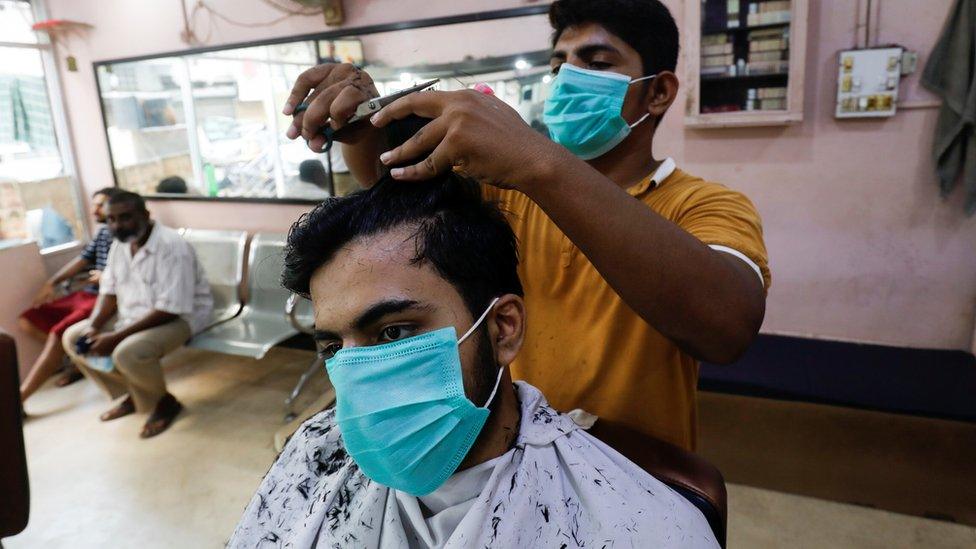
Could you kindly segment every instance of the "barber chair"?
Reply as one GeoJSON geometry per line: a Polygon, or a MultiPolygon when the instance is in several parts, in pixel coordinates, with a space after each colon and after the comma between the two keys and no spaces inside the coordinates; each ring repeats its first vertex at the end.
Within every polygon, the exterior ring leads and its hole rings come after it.
{"type": "Polygon", "coordinates": [[[27,526],[29,511],[29,493],[28,474],[22,428],[22,411],[19,390],[19,378],[16,345],[12,337],[0,330],[0,539],[18,534],[27,526]]]}
{"type": "Polygon", "coordinates": [[[616,450],[656,478],[683,496],[702,512],[721,547],[726,547],[727,495],[724,479],[718,469],[696,454],[615,423],[600,419],[587,431],[616,450]]]}

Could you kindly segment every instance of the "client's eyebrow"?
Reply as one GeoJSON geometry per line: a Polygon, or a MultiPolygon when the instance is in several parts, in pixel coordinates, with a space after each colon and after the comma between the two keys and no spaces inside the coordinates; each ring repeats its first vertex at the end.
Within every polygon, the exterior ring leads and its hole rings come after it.
{"type": "MultiPolygon", "coordinates": [[[[599,53],[607,53],[619,55],[621,54],[619,50],[611,45],[600,43],[594,43],[581,46],[575,50],[576,56],[584,59],[588,59],[599,53]]],[[[568,56],[566,51],[560,50],[554,50],[551,56],[551,60],[565,61],[568,56]]]]}
{"type": "Polygon", "coordinates": [[[408,310],[415,310],[430,309],[429,305],[424,305],[414,300],[385,300],[372,305],[362,313],[359,316],[354,322],[354,327],[358,330],[362,330],[378,321],[387,315],[402,312],[408,310]]]}
{"type": "MultiPolygon", "coordinates": [[[[375,323],[388,315],[401,312],[408,310],[421,310],[430,309],[430,305],[426,305],[414,300],[393,300],[380,301],[372,305],[358,316],[353,324],[354,328],[358,330],[362,330],[375,323]]],[[[316,329],[313,334],[314,339],[320,341],[338,340],[343,338],[337,333],[327,330],[318,330],[316,329]]]]}

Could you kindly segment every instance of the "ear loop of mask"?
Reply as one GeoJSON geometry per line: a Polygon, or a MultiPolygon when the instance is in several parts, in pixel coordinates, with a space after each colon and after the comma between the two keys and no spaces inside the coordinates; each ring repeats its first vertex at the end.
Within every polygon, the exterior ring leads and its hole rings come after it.
{"type": "MultiPolygon", "coordinates": [[[[633,129],[645,121],[652,113],[648,112],[638,120],[632,124],[629,124],[629,128],[632,130],[633,129]]],[[[629,85],[646,80],[654,79],[657,75],[655,74],[635,79],[630,82],[629,85]]]]}
{"type": "MultiPolygon", "coordinates": [[[[459,346],[480,326],[500,298],[496,296],[490,303],[482,314],[472,326],[458,341],[459,346]]],[[[488,408],[497,393],[504,370],[504,366],[499,368],[499,370],[494,387],[489,397],[486,402],[481,408],[488,408]]]]}

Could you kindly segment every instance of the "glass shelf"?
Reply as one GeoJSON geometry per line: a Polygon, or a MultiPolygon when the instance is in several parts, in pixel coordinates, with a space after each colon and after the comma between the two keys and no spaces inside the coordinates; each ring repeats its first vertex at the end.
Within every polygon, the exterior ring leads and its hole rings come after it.
{"type": "Polygon", "coordinates": [[[689,93],[685,123],[694,128],[791,124],[802,120],[804,73],[808,0],[686,0],[685,36],[687,40],[685,52],[689,93]]]}

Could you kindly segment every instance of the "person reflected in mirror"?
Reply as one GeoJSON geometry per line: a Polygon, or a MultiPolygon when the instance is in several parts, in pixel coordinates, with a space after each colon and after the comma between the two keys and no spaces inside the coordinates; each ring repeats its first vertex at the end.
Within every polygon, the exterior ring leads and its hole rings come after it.
{"type": "Polygon", "coordinates": [[[613,547],[713,548],[718,546],[704,515],[688,501],[549,406],[540,390],[524,382],[513,383],[508,367],[523,350],[526,319],[515,235],[496,206],[483,200],[478,185],[449,172],[409,187],[387,177],[368,190],[325,201],[291,227],[286,250],[283,286],[313,301],[316,343],[336,392],[337,405],[310,418],[289,441],[253,496],[227,546],[232,547],[395,547],[424,548],[600,546],[613,539],[613,547]]]}
{"type": "Polygon", "coordinates": [[[157,185],[155,191],[161,194],[188,194],[188,186],[185,180],[179,176],[172,176],[162,179],[157,185]]]}
{"type": "Polygon", "coordinates": [[[124,190],[109,198],[106,215],[108,226],[114,238],[101,279],[99,294],[94,310],[88,319],[73,325],[65,331],[62,344],[74,363],[113,399],[125,398],[99,419],[108,421],[136,412],[150,414],[139,435],[144,438],[155,436],[167,429],[182,409],[182,405],[168,392],[160,362],[164,355],[178,348],[209,323],[213,303],[209,285],[192,247],[174,230],[152,220],[141,196],[124,190]],[[111,357],[107,361],[98,357],[111,357]]]}
{"type": "MultiPolygon", "coordinates": [[[[693,450],[697,435],[696,392],[699,360],[728,365],[744,353],[762,326],[770,277],[760,215],[745,195],[681,170],[671,158],[654,158],[655,136],[678,94],[679,31],[668,9],[658,0],[555,0],[548,14],[553,30],[551,64],[553,79],[543,118],[550,138],[539,134],[499,97],[473,90],[422,92],[402,97],[363,122],[347,128],[341,137],[348,166],[363,185],[373,185],[390,166],[393,179],[409,184],[455,171],[479,182],[486,197],[499,201],[508,213],[523,252],[521,275],[526,284],[526,303],[535,316],[522,353],[512,366],[513,376],[539,386],[557,409],[583,408],[615,423],[693,450]],[[404,144],[391,146],[380,129],[411,114],[434,120],[404,144]]],[[[342,128],[360,103],[378,95],[370,74],[352,65],[322,64],[299,75],[283,113],[295,116],[286,136],[304,138],[314,152],[326,145],[320,127],[342,128]],[[309,108],[296,114],[295,109],[306,100],[309,108]]]]}
{"type": "Polygon", "coordinates": [[[99,289],[98,285],[102,272],[105,268],[112,237],[106,222],[106,204],[109,198],[120,191],[113,186],[97,190],[91,197],[90,212],[93,219],[100,226],[94,238],[86,244],[80,255],[60,269],[44,283],[33,299],[32,306],[20,315],[19,322],[22,331],[44,343],[41,353],[29,369],[20,387],[20,393],[22,404],[32,395],[64,364],[64,373],[55,383],[61,388],[84,377],[66,357],[61,341],[64,331],[70,326],[88,317],[94,308],[99,289]],[[67,284],[69,288],[72,281],[83,275],[85,280],[82,288],[59,297],[60,288],[67,284]]]}

